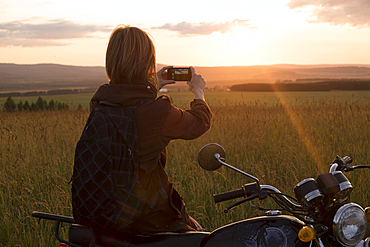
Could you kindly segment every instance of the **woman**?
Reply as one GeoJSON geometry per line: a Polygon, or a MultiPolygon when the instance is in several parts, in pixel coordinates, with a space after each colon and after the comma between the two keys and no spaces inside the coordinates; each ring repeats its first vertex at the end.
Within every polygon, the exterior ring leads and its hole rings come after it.
{"type": "Polygon", "coordinates": [[[169,180],[164,168],[166,163],[166,147],[172,139],[195,139],[204,133],[210,128],[211,112],[204,99],[205,80],[200,75],[196,74],[192,67],[192,80],[187,82],[194,95],[190,110],[182,110],[175,107],[167,96],[157,97],[157,91],[165,85],[175,83],[171,80],[166,80],[166,70],[170,67],[165,67],[155,73],[156,64],[155,49],[152,41],[146,33],[138,28],[120,25],[112,33],[110,37],[106,55],[106,70],[110,83],[100,86],[90,102],[91,110],[101,102],[108,105],[131,106],[141,104],[134,110],[138,139],[139,161],[139,178],[142,188],[146,194],[144,207],[135,215],[130,223],[124,227],[125,231],[142,234],[167,231],[183,231],[196,230],[198,226],[185,210],[185,205],[169,180]]]}

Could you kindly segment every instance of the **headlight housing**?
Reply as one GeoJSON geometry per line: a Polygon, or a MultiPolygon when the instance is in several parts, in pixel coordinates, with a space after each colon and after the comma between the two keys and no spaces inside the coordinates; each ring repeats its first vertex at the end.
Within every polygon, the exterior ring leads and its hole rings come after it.
{"type": "Polygon", "coordinates": [[[333,220],[333,231],[334,235],[341,244],[350,246],[355,245],[363,239],[366,233],[367,222],[365,213],[361,206],[357,204],[353,203],[349,203],[340,207],[336,213],[333,220]]]}

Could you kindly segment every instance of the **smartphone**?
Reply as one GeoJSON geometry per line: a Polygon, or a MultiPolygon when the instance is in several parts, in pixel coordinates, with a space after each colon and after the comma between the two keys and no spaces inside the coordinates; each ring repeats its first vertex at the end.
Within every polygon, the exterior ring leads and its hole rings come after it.
{"type": "Polygon", "coordinates": [[[192,77],[192,75],[190,67],[175,67],[167,69],[167,80],[184,81],[190,81],[192,77]]]}

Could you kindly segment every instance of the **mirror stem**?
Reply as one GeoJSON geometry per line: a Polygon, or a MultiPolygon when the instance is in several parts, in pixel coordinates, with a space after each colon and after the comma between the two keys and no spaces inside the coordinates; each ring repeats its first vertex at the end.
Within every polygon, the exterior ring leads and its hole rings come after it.
{"type": "Polygon", "coordinates": [[[221,160],[221,157],[219,153],[217,153],[213,155],[215,156],[215,157],[218,161],[219,162],[223,165],[227,167],[244,175],[256,181],[256,182],[259,188],[260,186],[258,178],[255,177],[249,174],[234,167],[228,164],[221,160]]]}

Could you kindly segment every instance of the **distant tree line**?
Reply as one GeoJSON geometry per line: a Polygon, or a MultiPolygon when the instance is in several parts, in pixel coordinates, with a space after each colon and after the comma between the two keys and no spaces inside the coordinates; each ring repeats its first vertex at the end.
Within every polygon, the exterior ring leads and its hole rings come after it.
{"type": "Polygon", "coordinates": [[[274,83],[260,83],[240,84],[231,86],[230,89],[232,91],[270,92],[275,91],[320,91],[343,90],[370,90],[370,80],[330,80],[312,83],[303,82],[298,80],[295,82],[289,81],[285,81],[274,83]]]}
{"type": "MultiPolygon", "coordinates": [[[[3,106],[3,111],[11,112],[20,111],[38,111],[47,110],[51,111],[56,110],[68,110],[69,108],[68,104],[56,101],[52,99],[48,102],[40,97],[34,102],[29,103],[27,100],[23,103],[21,100],[17,105],[14,100],[9,96],[3,106]]],[[[79,110],[83,108],[80,104],[78,107],[79,110]]]]}
{"type": "Polygon", "coordinates": [[[96,91],[96,88],[86,88],[84,89],[59,89],[44,91],[39,91],[19,92],[10,92],[0,93],[0,97],[13,97],[32,96],[38,96],[57,95],[74,94],[87,93],[91,93],[96,91]]]}

